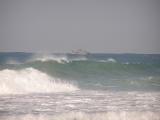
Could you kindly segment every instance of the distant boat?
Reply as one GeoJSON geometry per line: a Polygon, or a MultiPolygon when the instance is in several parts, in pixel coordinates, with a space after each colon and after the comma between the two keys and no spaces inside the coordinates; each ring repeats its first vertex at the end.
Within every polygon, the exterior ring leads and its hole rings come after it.
{"type": "Polygon", "coordinates": [[[79,50],[73,50],[69,53],[67,54],[74,55],[88,55],[90,53],[86,51],[81,49],[77,49],[79,50]]]}

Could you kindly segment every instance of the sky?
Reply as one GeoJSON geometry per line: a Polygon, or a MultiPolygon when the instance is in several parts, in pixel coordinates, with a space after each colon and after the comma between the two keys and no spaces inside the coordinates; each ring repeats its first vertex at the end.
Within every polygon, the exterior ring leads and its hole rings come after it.
{"type": "Polygon", "coordinates": [[[71,50],[82,49],[92,52],[115,53],[160,53],[160,0],[0,0],[0,52],[5,52],[9,51],[13,52],[17,51],[18,52],[70,52],[71,50]]]}

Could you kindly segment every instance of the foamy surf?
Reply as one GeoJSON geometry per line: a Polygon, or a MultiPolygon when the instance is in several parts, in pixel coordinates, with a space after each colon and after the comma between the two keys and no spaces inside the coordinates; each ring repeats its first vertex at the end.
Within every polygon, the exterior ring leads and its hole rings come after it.
{"type": "Polygon", "coordinates": [[[144,112],[124,112],[126,111],[118,112],[115,111],[113,112],[98,113],[92,114],[94,113],[89,114],[89,113],[78,112],[74,112],[66,113],[58,115],[34,115],[30,114],[22,116],[15,116],[3,117],[2,116],[3,120],[18,120],[16,119],[21,120],[159,120],[160,118],[159,113],[157,112],[148,112],[150,111],[144,112]]]}
{"type": "Polygon", "coordinates": [[[36,69],[32,68],[24,68],[26,69],[18,70],[12,70],[8,69],[2,70],[0,72],[0,94],[19,94],[36,93],[43,93],[60,92],[69,92],[74,91],[79,89],[74,85],[65,81],[58,79],[59,78],[54,78],[36,69]]]}

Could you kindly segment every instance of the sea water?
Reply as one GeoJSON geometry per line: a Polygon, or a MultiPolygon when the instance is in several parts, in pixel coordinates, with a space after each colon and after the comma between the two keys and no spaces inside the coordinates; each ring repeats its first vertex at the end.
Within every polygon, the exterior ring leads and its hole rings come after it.
{"type": "Polygon", "coordinates": [[[156,54],[89,54],[85,55],[75,54],[46,54],[24,53],[0,53],[0,120],[160,120],[160,55],[156,54]]]}

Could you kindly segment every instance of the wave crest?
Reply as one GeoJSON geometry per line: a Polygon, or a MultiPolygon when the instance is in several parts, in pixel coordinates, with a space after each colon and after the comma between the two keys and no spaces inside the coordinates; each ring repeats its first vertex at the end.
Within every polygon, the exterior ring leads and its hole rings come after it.
{"type": "Polygon", "coordinates": [[[32,68],[26,68],[22,70],[11,70],[7,69],[0,71],[0,94],[16,94],[33,93],[40,93],[57,92],[68,92],[77,90],[78,88],[72,84],[66,82],[56,78],[54,78],[36,69],[32,68]]]}

